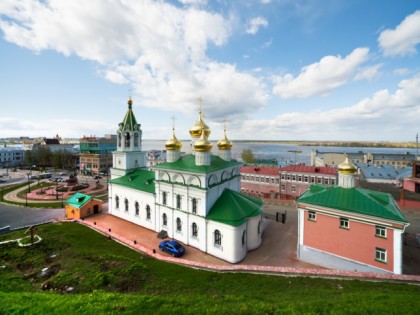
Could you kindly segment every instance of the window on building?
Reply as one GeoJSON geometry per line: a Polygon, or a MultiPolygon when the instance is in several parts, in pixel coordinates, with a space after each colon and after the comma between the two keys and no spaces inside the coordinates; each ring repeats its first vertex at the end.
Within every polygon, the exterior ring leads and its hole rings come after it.
{"type": "Polygon", "coordinates": [[[322,177],[318,177],[317,179],[317,183],[320,184],[322,184],[322,177]]]}
{"type": "Polygon", "coordinates": [[[291,192],[294,193],[296,192],[296,188],[293,184],[291,187],[291,192]]]}
{"type": "Polygon", "coordinates": [[[349,228],[349,220],[346,218],[340,218],[340,228],[350,229],[349,228]]]}
{"type": "Polygon", "coordinates": [[[382,226],[376,226],[375,229],[375,236],[379,237],[386,238],[386,228],[382,226]]]}
{"type": "Polygon", "coordinates": [[[165,212],[162,216],[162,224],[163,226],[167,226],[167,216],[165,212]]]}
{"type": "Polygon", "coordinates": [[[329,178],[325,178],[324,180],[326,185],[327,184],[328,186],[329,182],[329,178]]]}
{"type": "Polygon", "coordinates": [[[242,175],[242,180],[245,180],[245,175],[242,175]]]}
{"type": "Polygon", "coordinates": [[[266,183],[269,183],[270,182],[270,178],[267,177],[266,179],[266,183]]]}
{"type": "Polygon", "coordinates": [[[251,179],[249,180],[254,181],[254,176],[251,176],[251,179]]]}
{"type": "Polygon", "coordinates": [[[179,195],[176,195],[176,208],[179,209],[181,208],[181,195],[177,194],[179,195]]]}
{"type": "Polygon", "coordinates": [[[127,213],[129,210],[129,202],[127,198],[124,200],[125,210],[127,213]]]}
{"type": "Polygon", "coordinates": [[[246,178],[249,182],[250,178],[249,175],[248,177],[247,175],[246,178]]]}
{"type": "Polygon", "coordinates": [[[117,210],[119,207],[119,197],[117,196],[115,196],[115,206],[117,210]]]}
{"type": "Polygon", "coordinates": [[[246,230],[244,230],[242,236],[242,245],[243,247],[246,243],[246,230]]]}
{"type": "Polygon", "coordinates": [[[296,181],[296,175],[293,174],[292,177],[292,181],[296,181]]]}
{"type": "Polygon", "coordinates": [[[301,182],[302,182],[302,175],[299,175],[298,177],[298,181],[301,182]]]}
{"type": "Polygon", "coordinates": [[[315,177],[313,176],[311,176],[311,183],[315,183],[315,177]]]}
{"type": "Polygon", "coordinates": [[[255,177],[255,181],[258,182],[260,181],[259,177],[255,177]]]}
{"type": "Polygon", "coordinates": [[[136,200],[135,205],[135,215],[138,216],[139,214],[139,204],[136,200]]]}
{"type": "Polygon", "coordinates": [[[276,184],[279,184],[279,179],[277,177],[276,182],[276,184]]]}
{"type": "Polygon", "coordinates": [[[162,192],[162,201],[163,205],[167,205],[167,192],[163,191],[165,192],[162,192]]]}
{"type": "Polygon", "coordinates": [[[312,211],[309,211],[308,214],[308,220],[315,221],[316,221],[316,212],[312,211]]]}
{"type": "Polygon", "coordinates": [[[146,219],[149,220],[151,219],[151,210],[149,205],[146,205],[146,219]]]}
{"type": "Polygon", "coordinates": [[[196,223],[194,223],[196,222],[192,223],[192,237],[197,237],[198,233],[198,228],[196,223]]]}
{"type": "Polygon", "coordinates": [[[386,249],[378,248],[376,248],[375,251],[375,259],[378,261],[387,263],[387,254],[386,249]]]}
{"type": "Polygon", "coordinates": [[[282,173],[281,175],[281,179],[284,180],[285,178],[285,174],[282,173]]]}
{"type": "Polygon", "coordinates": [[[137,132],[135,133],[134,134],[134,146],[137,147],[138,147],[138,138],[139,136],[137,132]]]}
{"type": "Polygon", "coordinates": [[[285,191],[285,185],[282,184],[281,187],[281,191],[285,191]]]}
{"type": "Polygon", "coordinates": [[[309,177],[308,176],[304,176],[304,182],[307,183],[308,183],[309,179],[309,177]]]}
{"type": "Polygon", "coordinates": [[[214,233],[214,244],[218,246],[221,246],[222,239],[221,234],[219,230],[215,230],[214,233]]]}
{"type": "Polygon", "coordinates": [[[183,231],[182,230],[182,225],[181,220],[182,219],[178,218],[176,220],[176,230],[179,232],[183,231]]]}
{"type": "Polygon", "coordinates": [[[331,184],[334,185],[335,185],[335,178],[331,178],[331,184]]]}
{"type": "Polygon", "coordinates": [[[286,180],[290,181],[290,176],[289,173],[286,177],[286,180]]]}
{"type": "Polygon", "coordinates": [[[197,200],[196,198],[192,198],[192,213],[195,214],[197,213],[197,200]]]}

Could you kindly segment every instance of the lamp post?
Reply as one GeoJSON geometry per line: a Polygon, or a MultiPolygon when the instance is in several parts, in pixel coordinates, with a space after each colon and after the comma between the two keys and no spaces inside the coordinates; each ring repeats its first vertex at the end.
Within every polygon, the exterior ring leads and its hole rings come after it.
{"type": "Polygon", "coordinates": [[[30,185],[30,174],[28,171],[27,175],[28,179],[28,192],[30,193],[31,192],[30,185]]]}
{"type": "Polygon", "coordinates": [[[58,179],[57,178],[55,179],[56,185],[56,199],[58,199],[58,179]]]}

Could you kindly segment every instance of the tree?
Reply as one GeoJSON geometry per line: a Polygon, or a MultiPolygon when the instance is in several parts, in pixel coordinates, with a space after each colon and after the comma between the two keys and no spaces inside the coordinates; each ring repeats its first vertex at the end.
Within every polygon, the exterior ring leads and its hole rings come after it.
{"type": "Polygon", "coordinates": [[[244,149],[241,154],[241,157],[244,163],[250,164],[254,163],[255,159],[253,152],[251,149],[244,149]]]}

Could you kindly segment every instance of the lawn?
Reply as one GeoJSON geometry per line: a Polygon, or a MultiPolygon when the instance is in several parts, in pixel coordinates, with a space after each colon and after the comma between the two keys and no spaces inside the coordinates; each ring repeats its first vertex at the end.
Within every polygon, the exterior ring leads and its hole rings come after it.
{"type": "MultiPolygon", "coordinates": [[[[162,262],[134,251],[84,226],[74,223],[56,223],[40,226],[36,232],[44,241],[29,247],[19,247],[14,243],[0,245],[0,314],[120,314],[200,314],[204,313],[269,314],[417,314],[420,308],[420,286],[401,283],[367,282],[358,280],[322,279],[307,277],[291,277],[242,273],[222,273],[192,269],[178,265],[162,262]]],[[[24,230],[0,236],[0,241],[24,237],[24,230]]]]}

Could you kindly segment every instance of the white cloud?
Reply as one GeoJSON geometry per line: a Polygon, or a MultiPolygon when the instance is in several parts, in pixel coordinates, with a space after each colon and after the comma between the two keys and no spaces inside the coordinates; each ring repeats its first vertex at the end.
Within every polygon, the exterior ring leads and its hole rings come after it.
{"type": "Polygon", "coordinates": [[[237,126],[236,134],[231,137],[242,134],[253,135],[253,139],[275,139],[350,140],[402,141],[407,140],[407,134],[415,135],[418,130],[418,118],[420,114],[420,74],[406,80],[402,80],[399,84],[398,88],[393,94],[388,90],[381,90],[349,107],[327,110],[316,110],[301,113],[293,112],[283,114],[271,120],[248,120],[237,126]]]}
{"type": "Polygon", "coordinates": [[[291,73],[281,76],[276,76],[273,78],[275,85],[273,89],[273,93],[285,99],[290,98],[304,98],[316,95],[325,95],[352,79],[359,66],[365,62],[368,58],[369,48],[358,48],[344,58],[340,56],[327,56],[322,58],[319,62],[311,64],[302,68],[300,74],[295,77],[291,73]]]}
{"type": "MultiPolygon", "coordinates": [[[[268,98],[261,80],[248,73],[239,71],[235,66],[208,59],[207,52],[209,45],[222,46],[227,42],[231,33],[231,21],[219,14],[191,7],[180,8],[164,2],[147,0],[105,1],[100,0],[80,1],[55,0],[47,1],[22,0],[18,2],[10,0],[0,5],[0,27],[8,41],[34,51],[54,50],[67,56],[75,55],[81,58],[98,62],[101,66],[99,71],[107,80],[119,84],[131,84],[135,93],[144,105],[167,110],[187,112],[196,106],[196,99],[200,96],[206,99],[207,104],[216,106],[218,111],[213,114],[218,116],[233,112],[248,113],[265,105],[268,98]],[[240,95],[246,95],[245,107],[240,95]],[[215,103],[222,100],[224,105],[215,103]],[[217,84],[217,80],[225,85],[217,84]]],[[[196,3],[205,1],[186,1],[182,3],[196,3]]]]}
{"type": "Polygon", "coordinates": [[[203,5],[207,4],[207,0],[177,0],[181,3],[185,5],[203,5]]]}
{"type": "Polygon", "coordinates": [[[377,64],[369,67],[361,68],[356,75],[355,74],[354,80],[366,80],[370,81],[376,78],[381,73],[379,72],[380,68],[384,65],[380,64],[377,64]]]}
{"type": "Polygon", "coordinates": [[[388,29],[382,32],[381,33],[378,39],[379,45],[382,50],[386,56],[397,55],[403,55],[414,54],[417,52],[415,46],[420,43],[420,12],[419,10],[408,16],[394,29],[388,29]]]}
{"type": "Polygon", "coordinates": [[[254,35],[258,32],[261,27],[266,27],[268,26],[268,22],[265,18],[261,17],[257,17],[250,20],[246,29],[246,33],[254,35]]]}
{"type": "Polygon", "coordinates": [[[392,72],[396,75],[406,75],[410,73],[410,70],[406,68],[400,68],[396,69],[392,72]]]}

